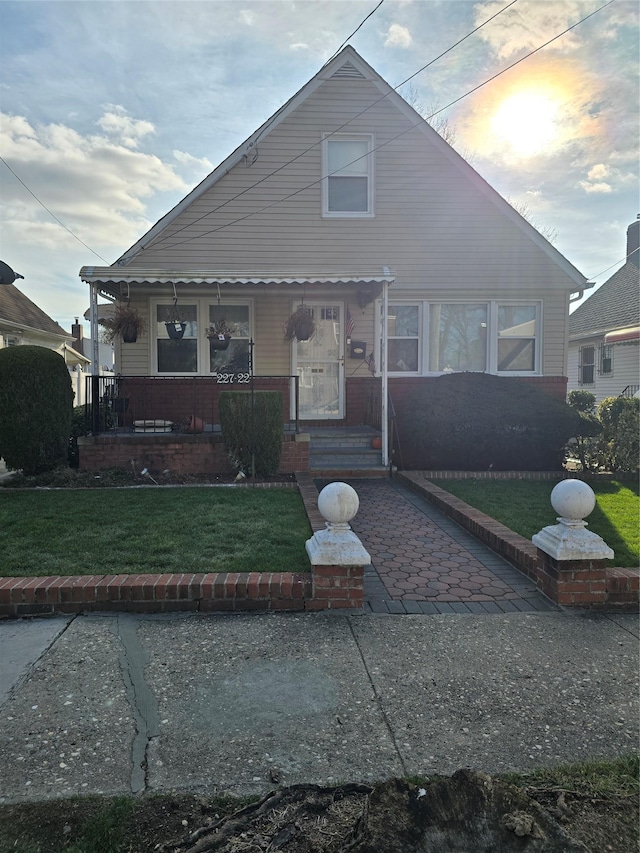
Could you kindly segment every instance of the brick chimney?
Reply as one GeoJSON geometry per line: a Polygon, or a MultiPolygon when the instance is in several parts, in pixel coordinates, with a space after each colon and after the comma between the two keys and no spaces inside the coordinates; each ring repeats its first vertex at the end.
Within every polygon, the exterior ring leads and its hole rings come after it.
{"type": "Polygon", "coordinates": [[[84,354],[83,349],[83,326],[79,322],[79,318],[76,317],[74,323],[72,324],[71,331],[73,338],[73,347],[78,353],[84,354]]]}
{"type": "Polygon", "coordinates": [[[640,267],[640,214],[638,214],[636,221],[629,226],[627,230],[627,250],[626,248],[627,261],[633,264],[637,267],[640,267]]]}

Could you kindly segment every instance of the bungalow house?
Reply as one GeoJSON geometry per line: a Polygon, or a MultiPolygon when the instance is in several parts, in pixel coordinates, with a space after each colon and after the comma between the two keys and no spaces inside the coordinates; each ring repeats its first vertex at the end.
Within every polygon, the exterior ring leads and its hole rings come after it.
{"type": "Polygon", "coordinates": [[[640,389],[640,272],[639,268],[640,218],[627,228],[626,263],[570,315],[569,327],[568,390],[586,390],[594,394],[598,403],[608,396],[626,395],[631,396],[640,389]]]}
{"type": "MultiPolygon", "coordinates": [[[[563,400],[566,392],[569,297],[589,286],[584,277],[524,219],[400,97],[350,45],[326,64],[310,81],[110,267],[83,267],[79,275],[89,284],[95,336],[99,299],[124,301],[141,313],[146,325],[135,342],[116,344],[116,370],[128,413],[120,425],[129,430],[163,430],[196,414],[205,422],[205,434],[189,438],[210,444],[198,457],[198,470],[211,470],[218,421],[216,397],[220,389],[276,388],[283,393],[286,423],[293,426],[282,465],[300,468],[308,463],[300,445],[331,432],[336,436],[364,425],[383,434],[376,464],[388,465],[387,438],[389,412],[445,371],[483,371],[532,382],[563,400]],[[282,328],[300,305],[312,312],[316,334],[286,341],[282,328]],[[231,328],[232,336],[225,351],[206,332],[219,320],[231,328]],[[177,341],[170,325],[179,320],[177,341]]],[[[109,460],[129,464],[133,445],[119,451],[116,437],[99,435],[81,448],[81,467],[95,467],[109,460]]],[[[171,466],[159,440],[144,458],[150,464],[171,466]]],[[[174,436],[161,436],[174,458],[179,449],[174,436]]]]}

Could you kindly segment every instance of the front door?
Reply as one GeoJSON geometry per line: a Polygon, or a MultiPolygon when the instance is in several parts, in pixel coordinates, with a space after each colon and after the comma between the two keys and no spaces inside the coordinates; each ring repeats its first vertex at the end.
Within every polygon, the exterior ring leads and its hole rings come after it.
{"type": "Polygon", "coordinates": [[[329,419],[338,419],[344,417],[344,345],[342,325],[343,304],[333,302],[304,302],[305,306],[311,310],[315,323],[315,333],[309,341],[294,341],[294,370],[299,378],[299,417],[306,420],[329,419]]]}

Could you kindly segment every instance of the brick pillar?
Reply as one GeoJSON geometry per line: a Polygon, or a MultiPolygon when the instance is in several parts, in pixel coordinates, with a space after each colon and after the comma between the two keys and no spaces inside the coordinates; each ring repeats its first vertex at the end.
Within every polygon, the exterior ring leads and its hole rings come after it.
{"type": "Polygon", "coordinates": [[[593,490],[581,480],[567,479],[557,484],[551,492],[551,504],[559,516],[557,525],[546,527],[531,538],[538,550],[537,585],[546,595],[560,605],[586,607],[597,609],[605,606],[607,602],[607,561],[614,557],[614,553],[599,536],[586,529],[587,525],[583,519],[593,511],[596,502],[593,490]]]}
{"type": "Polygon", "coordinates": [[[363,600],[364,566],[371,564],[370,556],[348,523],[356,514],[359,507],[359,499],[354,489],[346,483],[331,483],[322,490],[318,498],[318,509],[326,521],[326,529],[317,531],[306,543],[306,548],[312,567],[312,600],[307,602],[306,609],[313,610],[362,607],[363,600]]]}
{"type": "Polygon", "coordinates": [[[543,593],[560,605],[586,607],[597,609],[603,607],[607,600],[607,561],[602,559],[568,560],[558,560],[538,547],[538,573],[537,584],[543,593]]]}

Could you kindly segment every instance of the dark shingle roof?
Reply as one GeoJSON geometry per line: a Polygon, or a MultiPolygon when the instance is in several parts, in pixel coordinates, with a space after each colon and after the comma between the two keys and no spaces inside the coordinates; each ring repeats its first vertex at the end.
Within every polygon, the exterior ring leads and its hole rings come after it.
{"type": "Polygon", "coordinates": [[[0,322],[5,321],[50,334],[71,338],[70,334],[13,285],[1,285],[0,290],[0,322]]]}
{"type": "Polygon", "coordinates": [[[585,335],[640,325],[640,273],[637,265],[628,262],[615,273],[592,295],[571,314],[569,320],[569,335],[574,338],[585,335]]]}

